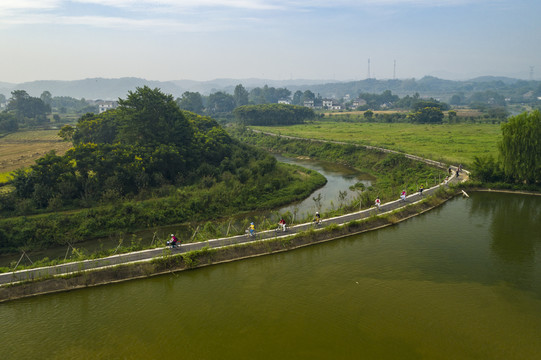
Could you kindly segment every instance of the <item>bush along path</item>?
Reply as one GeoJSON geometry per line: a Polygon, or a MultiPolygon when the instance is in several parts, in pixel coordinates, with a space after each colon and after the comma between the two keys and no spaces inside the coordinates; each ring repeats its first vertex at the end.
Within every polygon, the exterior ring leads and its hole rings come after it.
{"type": "Polygon", "coordinates": [[[322,220],[321,224],[317,225],[311,222],[295,225],[288,228],[286,232],[271,230],[256,232],[256,236],[243,235],[214,239],[196,243],[183,244],[172,249],[165,247],[120,254],[103,258],[87,260],[57,265],[10,272],[0,274],[0,286],[44,279],[60,276],[83,273],[90,270],[102,269],[119,265],[141,262],[147,262],[157,258],[163,258],[173,255],[178,255],[207,248],[219,248],[283,237],[288,237],[303,232],[312,230],[316,231],[324,229],[331,225],[343,225],[352,221],[366,219],[370,217],[387,214],[395,210],[417,203],[430,196],[435,194],[439,189],[448,187],[450,183],[462,182],[468,180],[468,172],[464,170],[458,179],[454,171],[452,177],[445,182],[419,192],[406,196],[405,201],[401,199],[385,203],[360,211],[322,220]]]}

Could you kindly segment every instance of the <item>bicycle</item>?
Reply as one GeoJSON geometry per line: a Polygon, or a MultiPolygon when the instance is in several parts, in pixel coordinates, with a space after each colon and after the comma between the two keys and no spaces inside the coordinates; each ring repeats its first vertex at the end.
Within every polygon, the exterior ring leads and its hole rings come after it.
{"type": "Polygon", "coordinates": [[[283,228],[282,225],[278,225],[274,230],[275,234],[275,236],[277,236],[281,233],[284,233],[288,231],[289,228],[286,224],[283,228]]]}
{"type": "Polygon", "coordinates": [[[256,234],[255,230],[251,231],[249,230],[251,229],[246,229],[245,232],[245,236],[248,238],[254,238],[254,239],[256,238],[256,234]]]}

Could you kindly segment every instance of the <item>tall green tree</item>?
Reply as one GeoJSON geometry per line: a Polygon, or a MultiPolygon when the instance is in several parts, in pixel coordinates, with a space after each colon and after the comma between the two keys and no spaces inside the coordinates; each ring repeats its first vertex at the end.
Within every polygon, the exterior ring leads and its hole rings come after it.
{"type": "Polygon", "coordinates": [[[292,104],[295,105],[302,105],[301,100],[302,100],[303,92],[299,90],[297,90],[294,94],[292,100],[292,104]]]}
{"type": "Polygon", "coordinates": [[[17,117],[21,119],[27,118],[28,119],[36,119],[42,121],[44,121],[47,114],[51,112],[50,106],[46,104],[39,98],[29,96],[27,92],[23,90],[16,90],[12,92],[12,96],[9,102],[7,107],[8,111],[14,112],[17,117]]]}
{"type": "Polygon", "coordinates": [[[220,91],[209,95],[208,99],[207,110],[208,114],[230,113],[235,107],[235,101],[233,96],[224,92],[220,91]]]}
{"type": "Polygon", "coordinates": [[[233,95],[236,107],[247,105],[249,102],[249,94],[242,84],[240,84],[235,87],[233,95]]]}
{"type": "Polygon", "coordinates": [[[502,124],[502,140],[499,147],[500,153],[503,163],[503,168],[506,175],[518,181],[522,181],[532,183],[541,181],[541,115],[538,109],[530,113],[525,112],[509,119],[508,123],[502,124]]]}
{"type": "Polygon", "coordinates": [[[202,114],[204,109],[201,93],[197,92],[193,92],[185,91],[180,99],[177,99],[177,103],[181,109],[185,110],[199,114],[202,114]]]}
{"type": "Polygon", "coordinates": [[[11,114],[4,112],[0,112],[0,132],[9,132],[16,131],[18,128],[18,124],[14,116],[11,114]]]}
{"type": "Polygon", "coordinates": [[[418,123],[431,123],[433,124],[438,123],[442,123],[444,116],[442,110],[436,107],[426,107],[408,115],[411,122],[418,123]]]}
{"type": "Polygon", "coordinates": [[[126,99],[119,99],[119,105],[118,110],[120,118],[120,122],[118,138],[121,142],[134,145],[153,146],[157,144],[174,144],[186,149],[190,147],[193,137],[193,130],[174,100],[172,95],[166,95],[156,88],[152,89],[147,86],[137,88],[135,92],[130,91],[126,99]]]}
{"type": "Polygon", "coordinates": [[[316,95],[311,91],[309,90],[305,90],[301,98],[301,103],[304,103],[304,101],[313,101],[316,99],[316,95]]]}
{"type": "Polygon", "coordinates": [[[313,110],[302,106],[282,104],[264,104],[262,105],[247,105],[236,108],[233,112],[236,117],[242,124],[251,125],[261,125],[265,126],[274,125],[289,125],[302,123],[306,120],[315,117],[313,110]]]}
{"type": "Polygon", "coordinates": [[[40,99],[47,105],[51,106],[52,102],[52,95],[49,91],[45,90],[45,92],[44,90],[40,96],[40,99]]]}

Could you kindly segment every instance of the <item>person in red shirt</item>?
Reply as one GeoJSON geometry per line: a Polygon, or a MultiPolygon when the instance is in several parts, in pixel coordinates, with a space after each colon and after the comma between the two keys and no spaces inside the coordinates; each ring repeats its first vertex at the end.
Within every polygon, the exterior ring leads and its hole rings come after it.
{"type": "Polygon", "coordinates": [[[282,217],[278,224],[281,226],[283,232],[287,231],[286,230],[286,223],[284,219],[282,217]]]}
{"type": "Polygon", "coordinates": [[[166,243],[173,248],[177,245],[177,244],[179,241],[177,237],[173,234],[171,234],[171,239],[166,243]]]}

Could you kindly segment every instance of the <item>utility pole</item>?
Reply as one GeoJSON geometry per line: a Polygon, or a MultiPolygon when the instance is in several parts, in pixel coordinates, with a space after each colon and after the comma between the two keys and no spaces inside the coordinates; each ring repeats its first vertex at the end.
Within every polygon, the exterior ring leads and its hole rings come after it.
{"type": "Polygon", "coordinates": [[[393,80],[396,80],[396,60],[394,60],[393,73],[393,80]]]}
{"type": "Polygon", "coordinates": [[[370,58],[368,58],[368,66],[367,79],[370,79],[371,78],[370,67],[370,58]]]}

